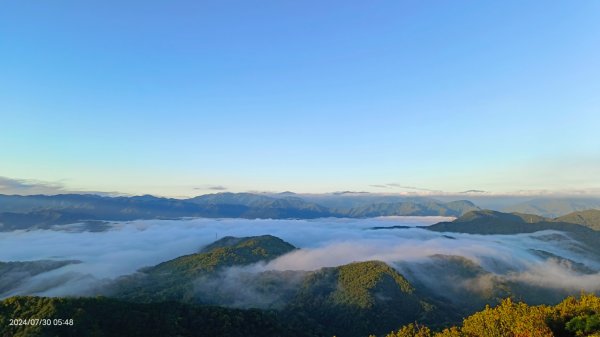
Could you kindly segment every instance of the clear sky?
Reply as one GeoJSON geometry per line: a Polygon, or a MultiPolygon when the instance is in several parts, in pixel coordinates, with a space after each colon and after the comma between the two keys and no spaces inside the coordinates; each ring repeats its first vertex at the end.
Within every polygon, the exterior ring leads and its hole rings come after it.
{"type": "Polygon", "coordinates": [[[600,192],[600,1],[226,1],[67,1],[0,1],[0,177],[18,183],[43,183],[65,189],[186,196],[219,190],[240,191],[252,190],[314,192],[349,190],[392,192],[437,190],[454,193],[474,189],[497,193],[546,190],[600,192]]]}

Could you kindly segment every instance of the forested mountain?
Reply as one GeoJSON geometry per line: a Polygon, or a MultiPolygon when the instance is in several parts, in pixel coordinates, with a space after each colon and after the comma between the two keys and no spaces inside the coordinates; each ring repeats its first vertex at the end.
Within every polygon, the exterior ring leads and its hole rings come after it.
{"type": "Polygon", "coordinates": [[[600,253],[600,247],[597,242],[600,242],[600,231],[594,230],[597,225],[595,221],[595,212],[589,213],[593,216],[583,216],[578,213],[565,217],[550,219],[535,215],[516,213],[505,213],[488,210],[470,211],[469,212],[451,222],[442,222],[426,227],[427,229],[440,232],[453,232],[475,234],[507,234],[530,233],[546,230],[554,230],[568,233],[579,241],[587,244],[587,248],[600,253]],[[579,221],[586,224],[571,223],[564,221],[579,221]]]}
{"type": "Polygon", "coordinates": [[[106,298],[61,298],[15,297],[0,301],[0,336],[21,337],[69,336],[76,337],[149,337],[204,336],[208,337],[219,336],[237,337],[256,336],[271,336],[275,337],[286,336],[311,336],[300,330],[295,330],[280,322],[273,313],[259,310],[246,310],[188,305],[176,302],[144,303],[125,302],[106,298]]]}
{"type": "MultiPolygon", "coordinates": [[[[147,304],[125,302],[104,298],[66,298],[15,297],[0,301],[0,335],[15,337],[69,336],[88,337],[128,337],[225,336],[229,337],[266,336],[314,337],[331,335],[311,331],[311,321],[304,321],[304,328],[298,328],[275,313],[254,309],[246,310],[188,305],[174,302],[151,303],[147,304]],[[11,325],[11,318],[18,318],[22,321],[13,321],[17,325],[11,325]]],[[[555,306],[532,306],[507,299],[495,307],[488,307],[467,317],[458,325],[436,331],[419,322],[408,324],[390,333],[377,335],[389,337],[444,337],[503,336],[570,337],[583,336],[596,337],[600,335],[600,298],[593,295],[584,295],[578,298],[569,297],[555,306]]],[[[351,333],[337,336],[355,335],[350,329],[355,317],[350,317],[344,330],[351,333]]],[[[364,330],[375,330],[366,326],[364,330]]],[[[363,337],[368,334],[355,334],[363,337]]]]}
{"type": "Polygon", "coordinates": [[[240,267],[261,261],[267,261],[294,250],[293,246],[273,236],[242,238],[226,237],[204,248],[202,252],[177,258],[139,271],[139,273],[119,279],[108,292],[109,296],[136,302],[160,302],[170,300],[192,304],[226,305],[244,307],[260,307],[264,309],[276,309],[280,317],[290,324],[300,327],[308,323],[307,331],[319,335],[363,336],[371,332],[383,333],[415,320],[433,323],[437,320],[454,321],[458,318],[447,312],[443,312],[423,294],[417,293],[414,287],[398,272],[383,262],[373,261],[356,263],[313,271],[259,271],[227,269],[236,266],[240,267]]]}
{"type": "Polygon", "coordinates": [[[599,234],[588,227],[574,223],[570,223],[552,219],[547,219],[539,216],[516,213],[505,213],[487,210],[472,211],[450,222],[441,222],[428,227],[426,229],[437,231],[457,232],[475,234],[505,234],[528,233],[544,230],[557,230],[578,233],[588,233],[592,235],[599,234]]]}
{"type": "Polygon", "coordinates": [[[375,261],[366,261],[330,268],[324,268],[314,272],[307,273],[297,293],[281,312],[281,316],[292,322],[299,320],[308,324],[313,334],[328,336],[365,336],[370,333],[383,334],[400,325],[415,321],[422,321],[431,323],[450,320],[443,315],[453,315],[448,312],[443,312],[426,298],[420,296],[409,282],[395,270],[383,262],[375,261]]]}
{"type": "Polygon", "coordinates": [[[588,227],[597,231],[600,231],[600,210],[596,209],[586,210],[574,212],[554,219],[554,221],[562,222],[579,224],[588,227]]]}
{"type": "Polygon", "coordinates": [[[191,303],[213,303],[214,299],[212,295],[200,298],[196,283],[208,282],[208,278],[212,276],[216,277],[218,272],[226,267],[247,265],[261,261],[268,261],[296,249],[292,245],[274,236],[266,235],[265,236],[241,238],[225,237],[211,244],[199,253],[183,256],[164,262],[152,267],[145,268],[133,275],[123,277],[107,292],[112,296],[142,302],[151,302],[167,300],[172,300],[191,303]]]}
{"type": "Polygon", "coordinates": [[[483,310],[465,318],[461,325],[447,328],[439,332],[435,332],[425,325],[411,323],[398,330],[387,335],[386,337],[493,337],[506,337],[528,336],[535,337],[568,337],[583,336],[596,337],[600,336],[600,298],[593,295],[583,295],[578,298],[569,297],[560,303],[554,306],[541,305],[537,306],[530,306],[522,302],[515,302],[510,299],[503,300],[501,304],[495,307],[487,307],[483,310]]]}
{"type": "Polygon", "coordinates": [[[503,231],[508,234],[515,233],[525,233],[548,229],[571,231],[581,230],[582,226],[596,231],[600,230],[600,210],[591,210],[579,211],[555,218],[548,218],[533,214],[515,213],[506,213],[489,210],[477,210],[468,212],[451,222],[442,222],[427,228],[434,230],[445,228],[459,228],[463,230],[472,230],[477,233],[484,234],[483,232],[488,230],[494,232],[488,234],[502,234],[498,231],[503,231]]]}

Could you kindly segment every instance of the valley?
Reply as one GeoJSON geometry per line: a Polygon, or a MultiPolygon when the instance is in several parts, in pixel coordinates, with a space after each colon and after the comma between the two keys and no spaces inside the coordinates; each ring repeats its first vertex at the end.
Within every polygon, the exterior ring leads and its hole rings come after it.
{"type": "MultiPolygon", "coordinates": [[[[101,324],[121,310],[134,310],[124,315],[141,324],[146,318],[161,322],[173,315],[189,323],[173,326],[161,323],[165,335],[193,335],[195,324],[206,325],[235,337],[249,324],[248,335],[262,335],[251,329],[292,336],[383,336],[416,322],[434,331],[460,325],[462,320],[490,305],[500,305],[506,297],[533,305],[555,305],[568,296],[600,292],[600,254],[596,242],[600,242],[600,232],[595,230],[595,212],[586,212],[556,219],[475,209],[455,219],[439,217],[326,218],[298,220],[288,219],[204,219],[112,221],[104,231],[66,231],[61,228],[6,232],[0,236],[9,246],[3,246],[0,280],[3,300],[2,308],[13,315],[29,306],[50,307],[54,315],[85,311],[78,319],[89,324],[101,324]],[[11,251],[9,245],[20,246],[19,240],[41,244],[11,251]],[[188,316],[200,313],[205,321],[192,322],[188,316]],[[158,309],[163,306],[174,307],[167,316],[158,309]],[[235,317],[237,326],[226,323],[235,317]]],[[[8,330],[25,335],[43,334],[60,329],[25,326],[8,330]]],[[[96,327],[100,334],[113,335],[115,326],[96,327]]],[[[208,336],[211,330],[206,328],[201,336],[208,336]]],[[[121,335],[133,333],[125,328],[121,335]]]]}

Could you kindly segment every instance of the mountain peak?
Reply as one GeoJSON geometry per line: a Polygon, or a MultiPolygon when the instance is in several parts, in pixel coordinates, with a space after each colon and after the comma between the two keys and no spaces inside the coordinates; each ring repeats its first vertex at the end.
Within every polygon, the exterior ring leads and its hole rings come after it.
{"type": "Polygon", "coordinates": [[[238,249],[244,247],[260,247],[266,249],[274,249],[280,251],[290,251],[296,249],[296,247],[277,237],[272,235],[260,235],[262,236],[240,237],[226,236],[204,247],[201,251],[203,253],[211,252],[219,248],[225,248],[238,249]]]}

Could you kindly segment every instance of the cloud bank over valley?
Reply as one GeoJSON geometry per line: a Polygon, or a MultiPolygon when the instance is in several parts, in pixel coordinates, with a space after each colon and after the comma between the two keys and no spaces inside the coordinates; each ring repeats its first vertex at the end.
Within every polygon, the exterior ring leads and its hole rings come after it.
{"type": "MultiPolygon", "coordinates": [[[[0,261],[13,263],[5,264],[6,270],[0,278],[1,297],[17,295],[44,295],[55,296],[96,294],[118,277],[134,273],[141,268],[154,265],[180,256],[199,252],[204,246],[226,236],[242,237],[269,234],[280,238],[300,248],[268,262],[261,262],[250,266],[230,268],[221,273],[223,291],[236,288],[236,282],[266,271],[313,271],[325,267],[335,267],[357,261],[379,260],[388,263],[411,280],[442,292],[448,291],[440,282],[440,277],[453,278],[452,273],[458,268],[467,269],[472,275],[455,283],[466,289],[484,291],[506,282],[517,282],[535,287],[573,291],[600,291],[600,258],[582,244],[570,238],[568,234],[556,231],[544,231],[527,234],[503,235],[479,235],[436,232],[421,228],[450,218],[438,217],[384,217],[367,219],[263,220],[228,219],[151,220],[112,223],[110,230],[102,232],[85,232],[66,230],[47,230],[17,231],[0,233],[0,261]],[[46,263],[45,269],[37,265],[34,269],[14,264],[18,261],[22,263],[46,263]],[[20,280],[16,285],[10,286],[10,280],[20,280]],[[55,261],[69,261],[60,265],[55,261]]],[[[260,305],[258,300],[252,303],[260,305]]]]}

